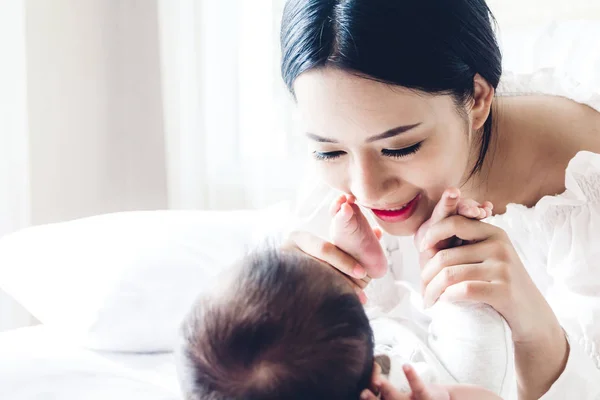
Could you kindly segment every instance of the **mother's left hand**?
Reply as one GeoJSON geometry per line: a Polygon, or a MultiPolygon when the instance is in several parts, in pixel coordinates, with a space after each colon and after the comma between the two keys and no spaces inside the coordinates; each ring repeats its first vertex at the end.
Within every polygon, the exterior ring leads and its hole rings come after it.
{"type": "Polygon", "coordinates": [[[569,349],[565,334],[555,314],[525,269],[508,236],[502,229],[486,223],[455,215],[446,218],[430,226],[423,237],[421,245],[422,255],[425,304],[430,305],[440,298],[452,301],[475,301],[489,304],[505,318],[511,329],[514,348],[516,378],[520,399],[539,399],[562,374],[568,359],[569,349]],[[438,250],[437,243],[455,237],[467,244],[448,249],[438,250]]]}
{"type": "Polygon", "coordinates": [[[455,215],[444,219],[429,227],[423,238],[420,251],[430,256],[423,267],[422,274],[425,306],[430,306],[440,298],[452,301],[461,301],[466,300],[487,303],[504,316],[511,328],[514,341],[534,340],[538,335],[561,327],[549,305],[528,274],[505,232],[501,229],[487,223],[455,215]],[[438,243],[455,236],[468,244],[438,251],[434,249],[438,243]]]}

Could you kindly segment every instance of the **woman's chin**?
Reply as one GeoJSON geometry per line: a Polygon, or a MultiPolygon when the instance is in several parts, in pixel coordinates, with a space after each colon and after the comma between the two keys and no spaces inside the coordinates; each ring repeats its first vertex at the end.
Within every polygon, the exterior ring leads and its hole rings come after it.
{"type": "Polygon", "coordinates": [[[401,222],[390,222],[384,221],[377,219],[378,226],[386,233],[393,236],[414,236],[424,221],[420,221],[420,220],[416,215],[405,221],[401,222]]]}

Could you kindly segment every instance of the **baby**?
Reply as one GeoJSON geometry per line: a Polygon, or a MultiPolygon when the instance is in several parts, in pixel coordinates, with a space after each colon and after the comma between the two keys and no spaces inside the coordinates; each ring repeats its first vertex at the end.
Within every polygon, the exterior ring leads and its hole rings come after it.
{"type": "Polygon", "coordinates": [[[237,264],[221,287],[199,299],[184,323],[179,365],[182,388],[188,400],[352,399],[358,400],[361,392],[371,384],[374,363],[372,331],[360,301],[346,280],[337,272],[303,253],[272,249],[254,252],[237,264]]]}
{"type": "MultiPolygon", "coordinates": [[[[250,254],[238,263],[214,292],[205,294],[194,306],[183,324],[181,345],[178,349],[178,371],[183,392],[188,400],[251,400],[300,399],[356,400],[380,391],[387,400],[408,399],[405,395],[396,392],[379,376],[380,370],[389,374],[390,362],[386,357],[374,357],[373,332],[361,303],[346,279],[331,267],[299,251],[268,248],[250,254]]],[[[428,387],[421,384],[412,370],[406,370],[411,386],[415,385],[414,399],[446,400],[451,399],[499,399],[495,395],[482,389],[460,386],[446,386],[428,387]]]]}

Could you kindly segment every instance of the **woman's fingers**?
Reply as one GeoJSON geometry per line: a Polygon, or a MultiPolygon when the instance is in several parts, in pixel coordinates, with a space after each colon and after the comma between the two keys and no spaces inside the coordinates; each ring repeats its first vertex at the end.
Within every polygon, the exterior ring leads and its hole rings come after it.
{"type": "Polygon", "coordinates": [[[325,263],[339,271],[348,281],[354,289],[362,304],[366,303],[367,299],[363,289],[367,286],[371,279],[366,273],[366,271],[356,260],[333,244],[314,235],[308,232],[302,231],[297,231],[290,234],[287,243],[282,247],[298,249],[306,254],[315,258],[325,263]]]}
{"type": "Polygon", "coordinates": [[[460,194],[460,190],[455,188],[451,188],[446,190],[443,194],[441,199],[433,210],[432,215],[430,219],[432,225],[437,223],[446,218],[457,213],[458,209],[460,194]]]}
{"type": "Polygon", "coordinates": [[[301,251],[330,265],[346,275],[360,280],[366,278],[366,270],[353,258],[333,244],[314,235],[308,232],[298,231],[290,235],[291,240],[301,251]]]}
{"type": "MultiPolygon", "coordinates": [[[[449,216],[454,215],[458,212],[458,206],[460,199],[460,191],[455,188],[450,188],[443,193],[441,199],[436,205],[429,220],[424,223],[419,229],[414,238],[415,245],[419,247],[423,241],[424,235],[428,232],[429,227],[443,220],[449,216]]],[[[449,240],[448,243],[443,244],[442,247],[450,247],[452,243],[449,240]]]]}
{"type": "Polygon", "coordinates": [[[456,215],[447,218],[429,227],[422,242],[420,251],[424,251],[435,247],[438,243],[455,236],[462,240],[478,242],[489,238],[499,232],[498,228],[486,223],[480,221],[469,219],[460,215],[456,215]]]}
{"type": "Polygon", "coordinates": [[[470,244],[452,248],[437,251],[433,250],[428,250],[423,253],[427,256],[432,255],[427,260],[423,267],[421,275],[422,285],[427,286],[435,276],[439,274],[444,268],[451,266],[466,264],[476,264],[484,261],[488,256],[489,251],[488,246],[484,241],[478,243],[470,244]]]}
{"type": "Polygon", "coordinates": [[[493,270],[483,264],[467,264],[465,265],[458,265],[445,268],[436,275],[426,287],[424,293],[424,303],[426,307],[431,307],[447,289],[456,284],[467,281],[471,281],[492,282],[495,278],[493,270]]]}
{"type": "Polygon", "coordinates": [[[499,282],[469,281],[463,281],[447,288],[439,298],[450,302],[471,301],[480,302],[488,304],[494,307],[498,312],[502,313],[503,311],[502,307],[495,306],[498,304],[502,304],[502,294],[507,292],[502,290],[503,283],[499,282]]]}

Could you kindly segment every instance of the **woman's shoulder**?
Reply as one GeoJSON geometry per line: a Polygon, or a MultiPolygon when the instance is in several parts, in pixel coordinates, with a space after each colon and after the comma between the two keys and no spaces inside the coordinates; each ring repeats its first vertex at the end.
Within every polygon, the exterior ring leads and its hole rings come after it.
{"type": "Polygon", "coordinates": [[[538,214],[547,213],[551,210],[561,208],[566,208],[570,209],[583,206],[596,208],[600,206],[600,154],[589,151],[580,151],[571,159],[566,170],[565,177],[565,186],[566,190],[562,193],[554,196],[544,196],[538,203],[535,208],[538,214]]]}
{"type": "Polygon", "coordinates": [[[539,125],[543,125],[545,137],[549,139],[553,136],[559,142],[567,142],[581,149],[600,152],[600,70],[594,74],[577,74],[565,68],[553,67],[555,68],[539,68],[524,72],[505,72],[498,88],[498,95],[502,98],[507,100],[526,110],[526,115],[539,125]]]}
{"type": "Polygon", "coordinates": [[[557,231],[570,232],[573,239],[576,235],[582,238],[581,232],[587,232],[588,239],[596,241],[600,238],[600,154],[588,151],[579,151],[569,162],[564,175],[564,192],[543,196],[534,207],[527,207],[517,204],[509,204],[504,214],[491,217],[487,221],[504,229],[518,240],[523,240],[526,236],[533,240],[547,243],[551,242],[557,231]]]}

